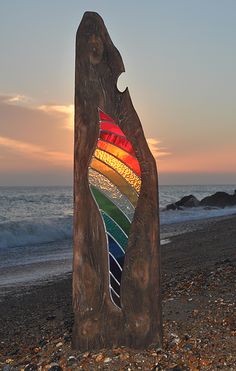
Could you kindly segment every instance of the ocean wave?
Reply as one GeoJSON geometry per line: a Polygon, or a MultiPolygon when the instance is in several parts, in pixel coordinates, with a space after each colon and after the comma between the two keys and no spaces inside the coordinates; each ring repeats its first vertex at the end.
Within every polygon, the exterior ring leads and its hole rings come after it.
{"type": "Polygon", "coordinates": [[[0,223],[0,248],[6,248],[22,246],[45,243],[67,239],[72,238],[72,216],[65,216],[67,217],[50,218],[34,219],[18,221],[4,222],[0,223]]]}
{"type": "MultiPolygon", "coordinates": [[[[64,240],[72,238],[73,215],[66,215],[68,216],[45,218],[46,217],[25,219],[20,221],[0,221],[0,248],[8,248],[26,246],[64,240]]],[[[160,219],[161,225],[172,224],[194,220],[198,220],[229,215],[236,214],[236,207],[229,207],[221,209],[219,208],[212,208],[197,207],[193,208],[186,208],[182,210],[160,210],[160,219]]]]}
{"type": "Polygon", "coordinates": [[[196,207],[192,208],[184,208],[181,210],[162,210],[160,213],[160,224],[163,225],[168,224],[172,224],[184,222],[197,220],[201,220],[210,218],[228,216],[236,214],[236,207],[215,208],[211,207],[196,207]]]}

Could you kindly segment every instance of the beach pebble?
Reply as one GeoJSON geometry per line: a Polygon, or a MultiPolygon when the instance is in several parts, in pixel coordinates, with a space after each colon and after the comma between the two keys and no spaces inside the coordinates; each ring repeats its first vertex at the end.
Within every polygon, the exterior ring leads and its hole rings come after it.
{"type": "Polygon", "coordinates": [[[70,356],[69,358],[68,356],[67,362],[68,366],[73,365],[75,362],[76,364],[76,357],[72,356],[70,356]]]}
{"type": "Polygon", "coordinates": [[[151,371],[157,371],[162,370],[162,367],[158,364],[156,364],[152,369],[151,371]]]}
{"type": "Polygon", "coordinates": [[[96,362],[101,362],[103,360],[104,356],[101,352],[100,354],[97,355],[95,359],[96,362]]]}
{"type": "Polygon", "coordinates": [[[63,338],[66,343],[70,341],[71,341],[71,336],[69,335],[65,335],[63,338]]]}
{"type": "Polygon", "coordinates": [[[63,369],[58,365],[54,365],[50,367],[48,371],[63,371],[63,369]]]}
{"type": "Polygon", "coordinates": [[[187,351],[192,350],[193,349],[193,345],[188,343],[186,343],[185,345],[184,343],[183,349],[187,351]]]}
{"type": "Polygon", "coordinates": [[[47,340],[43,338],[43,340],[42,338],[39,342],[39,346],[41,347],[43,347],[47,344],[47,340]]]}
{"type": "Polygon", "coordinates": [[[110,362],[112,360],[110,359],[112,358],[106,357],[103,362],[106,363],[110,362]]]}
{"type": "Polygon", "coordinates": [[[5,362],[8,364],[13,363],[15,361],[13,359],[9,358],[8,359],[7,358],[5,362]]]}
{"type": "Polygon", "coordinates": [[[24,369],[24,371],[37,371],[38,369],[38,368],[36,364],[28,364],[24,369]]]}
{"type": "Polygon", "coordinates": [[[1,370],[6,371],[17,371],[17,370],[14,366],[6,365],[2,367],[4,368],[1,370]]]}
{"type": "Polygon", "coordinates": [[[129,354],[125,352],[126,353],[121,353],[119,356],[119,357],[121,360],[125,360],[129,358],[129,354]]]}
{"type": "Polygon", "coordinates": [[[61,342],[60,342],[56,344],[56,347],[60,347],[64,344],[61,342]]]}

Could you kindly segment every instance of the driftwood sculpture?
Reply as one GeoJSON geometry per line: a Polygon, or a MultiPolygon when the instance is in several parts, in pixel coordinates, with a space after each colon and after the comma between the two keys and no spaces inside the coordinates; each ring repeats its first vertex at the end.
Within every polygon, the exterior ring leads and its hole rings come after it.
{"type": "Polygon", "coordinates": [[[162,335],[160,284],[159,230],[158,190],[156,164],[146,142],[140,121],[132,104],[128,89],[121,93],[117,87],[118,76],[125,70],[120,54],[111,41],[103,21],[98,14],[86,11],[77,32],[76,45],[75,87],[75,135],[74,180],[74,256],[73,279],[73,304],[74,310],[73,347],[81,351],[121,345],[137,348],[143,348],[153,344],[161,345],[162,335]]]}

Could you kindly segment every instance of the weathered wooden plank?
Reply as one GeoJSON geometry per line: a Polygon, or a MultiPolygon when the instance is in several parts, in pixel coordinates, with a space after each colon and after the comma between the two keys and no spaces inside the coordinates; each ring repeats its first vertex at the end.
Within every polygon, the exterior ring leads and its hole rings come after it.
{"type": "Polygon", "coordinates": [[[138,348],[144,348],[152,344],[162,345],[162,331],[160,285],[160,272],[158,186],[156,164],[146,142],[140,121],[131,101],[128,89],[121,93],[117,88],[117,81],[119,76],[125,69],[120,55],[111,40],[102,19],[97,13],[86,12],[77,31],[76,44],[75,88],[75,132],[74,155],[74,252],[73,275],[73,302],[75,318],[73,333],[73,348],[84,350],[123,345],[138,348]],[[109,267],[106,235],[100,212],[89,188],[88,169],[97,144],[99,133],[99,120],[98,107],[110,116],[119,126],[134,149],[141,169],[141,189],[128,240],[128,245],[125,257],[121,285],[121,308],[117,307],[111,299],[109,287],[109,267]]]}

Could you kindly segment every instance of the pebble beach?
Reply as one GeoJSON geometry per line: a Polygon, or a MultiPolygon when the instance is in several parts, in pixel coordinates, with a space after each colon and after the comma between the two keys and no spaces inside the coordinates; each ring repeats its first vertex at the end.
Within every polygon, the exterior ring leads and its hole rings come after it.
{"type": "Polygon", "coordinates": [[[4,371],[31,370],[49,371],[72,370],[131,370],[178,370],[236,370],[236,294],[236,216],[200,221],[195,228],[180,227],[176,226],[169,243],[162,245],[163,328],[164,334],[162,349],[153,346],[145,350],[136,350],[121,348],[106,349],[83,353],[71,349],[71,335],[73,320],[71,290],[71,273],[32,287],[22,287],[5,295],[0,304],[0,369],[4,371]]]}

